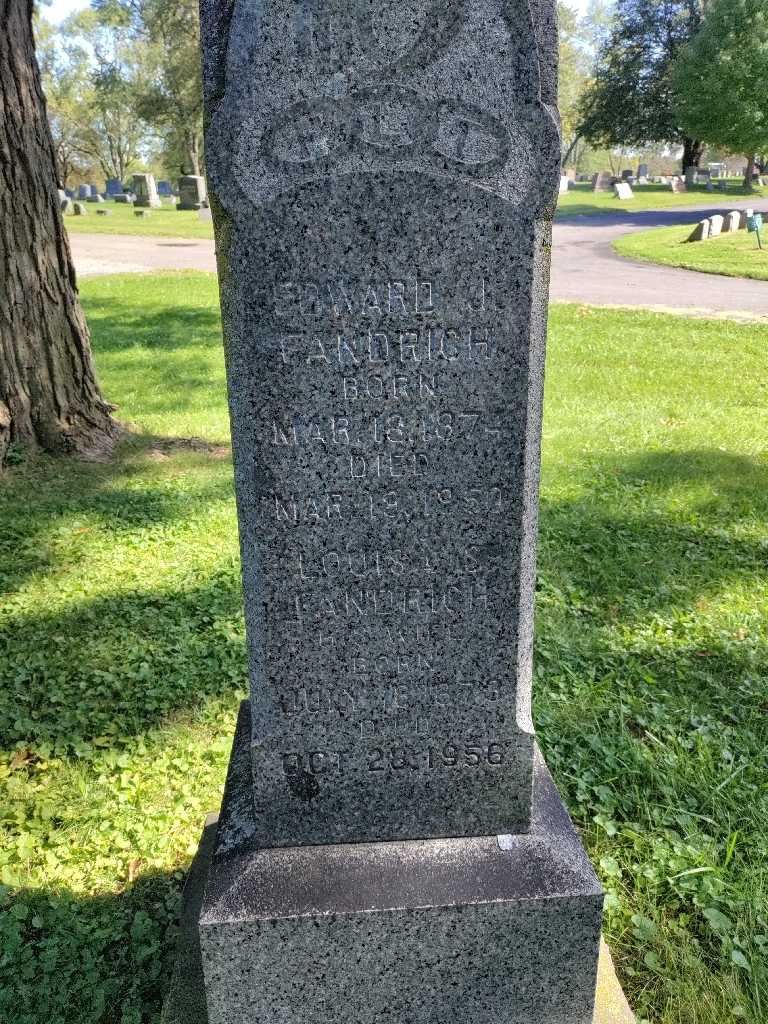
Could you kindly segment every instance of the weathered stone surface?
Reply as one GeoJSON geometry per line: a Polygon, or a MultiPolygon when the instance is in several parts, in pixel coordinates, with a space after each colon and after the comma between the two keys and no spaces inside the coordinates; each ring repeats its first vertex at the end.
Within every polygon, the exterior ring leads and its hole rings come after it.
{"type": "Polygon", "coordinates": [[[116,178],[108,178],[106,182],[106,191],[108,196],[112,197],[123,193],[123,186],[120,180],[116,178]]]}
{"type": "Polygon", "coordinates": [[[740,227],[740,220],[741,218],[740,211],[729,211],[724,217],[722,229],[723,233],[729,232],[738,231],[740,227]]]}
{"type": "Polygon", "coordinates": [[[167,198],[173,196],[173,189],[170,181],[166,180],[161,180],[157,182],[157,189],[159,197],[167,198]]]}
{"type": "Polygon", "coordinates": [[[589,1024],[592,1019],[602,903],[602,892],[541,758],[536,756],[532,826],[526,835],[274,849],[251,853],[259,833],[250,796],[248,704],[243,705],[213,859],[199,920],[200,942],[210,1024],[238,1024],[255,1019],[291,1023],[322,1024],[331,1012],[362,1024],[384,1021],[439,1024],[447,1020],[503,1021],[513,1024],[589,1024]]]}
{"type": "Polygon", "coordinates": [[[203,176],[186,175],[179,178],[179,201],[177,209],[182,210],[199,210],[207,198],[207,193],[205,179],[203,176]]]}
{"type": "Polygon", "coordinates": [[[539,64],[539,46],[554,44],[550,5],[543,4],[535,32],[527,3],[491,0],[445,5],[425,1],[332,3],[326,9],[272,0],[255,24],[250,5],[204,0],[202,9],[207,116],[206,157],[216,228],[233,431],[253,704],[252,769],[260,843],[269,846],[522,831],[529,825],[533,750],[530,696],[534,557],[544,336],[551,214],[558,182],[558,137],[551,109],[551,54],[539,64]]]}
{"type": "Polygon", "coordinates": [[[716,214],[709,218],[710,222],[710,231],[709,238],[715,237],[721,234],[723,228],[724,216],[716,214]]]}
{"type": "Polygon", "coordinates": [[[640,179],[648,178],[649,172],[648,163],[639,163],[637,171],[637,178],[640,179]]]}
{"type": "Polygon", "coordinates": [[[750,208],[739,211],[740,215],[739,230],[746,230],[747,226],[748,218],[754,215],[754,210],[750,208]]]}
{"type": "Polygon", "coordinates": [[[99,209],[95,211],[97,216],[108,216],[112,214],[112,211],[109,209],[99,209]]]}
{"type": "Polygon", "coordinates": [[[625,200],[629,200],[634,198],[634,194],[629,183],[625,181],[617,182],[614,186],[614,194],[618,199],[625,200]]]}
{"type": "Polygon", "coordinates": [[[78,188],[77,194],[79,199],[87,199],[91,194],[91,186],[87,184],[81,184],[78,188]]]}
{"type": "Polygon", "coordinates": [[[687,239],[688,242],[694,242],[706,240],[709,238],[710,232],[710,219],[702,219],[695,227],[687,239]]]}
{"type": "Polygon", "coordinates": [[[126,204],[133,203],[133,196],[129,194],[125,193],[115,194],[113,198],[116,204],[126,204]]]}
{"type": "Polygon", "coordinates": [[[67,197],[60,204],[60,208],[63,215],[73,215],[75,211],[74,210],[74,205],[73,200],[67,197]]]}
{"type": "Polygon", "coordinates": [[[614,176],[609,172],[597,172],[592,179],[592,187],[594,192],[608,192],[612,190],[614,183],[614,176]]]}
{"type": "Polygon", "coordinates": [[[570,180],[567,175],[561,175],[559,183],[559,195],[567,194],[569,188],[570,180]]]}
{"type": "Polygon", "coordinates": [[[88,212],[86,207],[83,202],[77,201],[73,203],[73,211],[74,215],[79,216],[85,216],[88,212]]]}
{"type": "Polygon", "coordinates": [[[152,174],[142,174],[133,174],[133,192],[135,196],[134,204],[138,207],[143,208],[161,208],[162,204],[156,188],[155,180],[152,174]]]}
{"type": "Polygon", "coordinates": [[[673,193],[682,193],[687,192],[687,182],[676,176],[671,178],[670,182],[670,186],[673,193]]]}
{"type": "Polygon", "coordinates": [[[86,200],[86,202],[99,204],[104,202],[104,198],[97,192],[93,192],[86,200]]]}

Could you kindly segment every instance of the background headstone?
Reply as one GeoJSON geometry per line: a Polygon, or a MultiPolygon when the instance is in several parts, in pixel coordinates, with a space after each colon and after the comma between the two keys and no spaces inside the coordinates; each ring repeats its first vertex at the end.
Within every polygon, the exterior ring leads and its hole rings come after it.
{"type": "Polygon", "coordinates": [[[159,180],[157,184],[157,191],[159,196],[166,198],[173,195],[173,190],[170,182],[166,180],[159,180]]]}
{"type": "Polygon", "coordinates": [[[127,204],[133,202],[133,197],[125,192],[120,194],[115,194],[113,197],[115,204],[127,204]]]}
{"type": "Polygon", "coordinates": [[[640,163],[638,167],[637,174],[637,179],[647,178],[649,173],[648,163],[640,163]]]}
{"type": "Polygon", "coordinates": [[[197,930],[211,1024],[279,1020],[318,1024],[340,1014],[359,1024],[388,1020],[424,1024],[453,1020],[518,1024],[589,1024],[592,1016],[600,924],[601,891],[535,746],[530,703],[540,432],[551,220],[558,189],[560,146],[554,109],[557,41],[554,2],[371,0],[297,4],[266,0],[255,19],[250,0],[203,0],[201,29],[206,110],[206,163],[212,190],[233,436],[251,690],[241,712],[197,930]]]}
{"type": "Polygon", "coordinates": [[[179,201],[177,205],[177,210],[199,210],[207,198],[207,193],[205,179],[203,176],[186,175],[179,178],[179,201]]]}
{"type": "Polygon", "coordinates": [[[623,200],[629,200],[634,198],[634,194],[630,185],[626,180],[622,182],[617,182],[614,186],[614,193],[617,198],[623,200]]]}
{"type": "Polygon", "coordinates": [[[104,203],[104,198],[97,192],[93,192],[89,197],[85,200],[90,203],[104,203]]]}
{"type": "Polygon", "coordinates": [[[754,210],[750,208],[739,211],[740,215],[739,230],[746,230],[748,218],[754,215],[754,210]]]}
{"type": "Polygon", "coordinates": [[[593,192],[608,192],[612,191],[614,180],[613,175],[609,172],[597,172],[592,179],[593,192]]]}
{"type": "Polygon", "coordinates": [[[709,238],[715,237],[721,234],[723,228],[724,216],[716,214],[709,218],[710,222],[710,231],[709,238]]]}
{"type": "Polygon", "coordinates": [[[109,178],[106,182],[106,189],[107,195],[111,197],[123,193],[123,186],[120,180],[116,178],[109,178]]]}
{"type": "Polygon", "coordinates": [[[695,227],[687,239],[688,242],[702,241],[708,239],[710,234],[710,223],[709,219],[702,219],[695,227]]]}
{"type": "Polygon", "coordinates": [[[61,211],[63,215],[73,215],[75,211],[74,210],[74,203],[71,198],[67,197],[61,203],[61,211]]]}
{"type": "Polygon", "coordinates": [[[723,233],[738,231],[740,226],[740,211],[729,211],[724,217],[722,229],[723,233]]]}
{"type": "Polygon", "coordinates": [[[87,209],[84,203],[76,200],[73,204],[73,211],[74,215],[79,216],[83,216],[87,214],[87,209]]]}
{"type": "Polygon", "coordinates": [[[559,183],[559,195],[567,194],[569,187],[569,179],[566,175],[561,175],[559,183]]]}
{"type": "Polygon", "coordinates": [[[150,174],[143,173],[133,175],[133,192],[135,196],[134,203],[136,207],[143,208],[161,208],[162,204],[157,192],[154,176],[150,174]]]}
{"type": "Polygon", "coordinates": [[[110,215],[112,214],[112,210],[108,209],[97,209],[95,213],[99,216],[105,216],[110,215]]]}
{"type": "Polygon", "coordinates": [[[687,191],[687,183],[677,176],[676,176],[670,179],[670,186],[673,193],[683,193],[687,191]]]}
{"type": "Polygon", "coordinates": [[[78,188],[77,192],[78,198],[83,200],[88,198],[91,194],[91,186],[87,184],[81,184],[78,188]]]}

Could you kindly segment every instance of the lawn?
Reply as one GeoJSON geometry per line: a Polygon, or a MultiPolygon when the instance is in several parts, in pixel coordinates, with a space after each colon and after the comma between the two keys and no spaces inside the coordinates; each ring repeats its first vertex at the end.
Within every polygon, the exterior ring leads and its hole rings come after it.
{"type": "Polygon", "coordinates": [[[566,195],[560,196],[556,216],[558,220],[580,215],[598,215],[626,211],[659,210],[693,206],[727,205],[728,198],[759,198],[768,194],[768,188],[758,188],[750,194],[745,191],[738,179],[728,181],[728,193],[709,192],[703,187],[695,187],[685,193],[673,193],[669,186],[657,184],[632,186],[635,198],[624,201],[618,199],[611,193],[594,193],[590,183],[577,183],[566,195]]]}
{"type": "MultiPolygon", "coordinates": [[[[630,998],[642,1017],[657,1024],[763,1024],[768,1018],[768,772],[768,477],[765,355],[768,327],[556,305],[552,311],[545,415],[534,712],[543,748],[608,892],[606,930],[630,998]]],[[[219,803],[238,702],[246,685],[240,582],[215,278],[199,273],[87,279],[82,287],[103,386],[136,431],[109,466],[24,461],[22,452],[0,485],[0,785],[0,1019],[6,1024],[155,1024],[172,962],[180,888],[207,811],[219,803]]]]}
{"type": "MultiPolygon", "coordinates": [[[[195,211],[179,211],[167,205],[160,210],[151,210],[149,216],[136,217],[132,206],[107,200],[102,204],[85,204],[88,213],[84,217],[66,216],[65,223],[68,231],[76,233],[123,234],[168,237],[213,238],[212,222],[200,220],[195,211]],[[98,208],[112,211],[105,217],[95,215],[98,208]]],[[[708,206],[721,201],[727,205],[727,197],[719,193],[708,193],[702,188],[681,195],[672,193],[668,187],[659,185],[634,186],[635,200],[619,201],[610,193],[593,193],[589,183],[579,183],[566,195],[560,197],[556,217],[560,219],[578,215],[591,215],[650,209],[662,209],[697,205],[708,206]]],[[[743,198],[746,194],[734,180],[730,185],[728,194],[733,198],[743,198]]],[[[762,193],[758,190],[752,196],[759,197],[762,193]]]]}
{"type": "Polygon", "coordinates": [[[117,234],[169,237],[213,238],[212,222],[201,220],[196,211],[181,211],[164,203],[162,209],[145,210],[145,216],[136,216],[132,204],[118,204],[111,200],[107,200],[101,204],[84,204],[87,211],[85,216],[67,215],[64,220],[67,230],[74,233],[117,234]],[[97,216],[97,209],[110,211],[108,216],[97,216]]]}
{"type": "Polygon", "coordinates": [[[631,258],[714,274],[768,280],[768,232],[764,233],[763,250],[758,247],[756,235],[746,231],[730,232],[704,242],[690,243],[686,241],[694,226],[690,225],[655,229],[626,235],[615,240],[612,244],[619,254],[631,258]]]}

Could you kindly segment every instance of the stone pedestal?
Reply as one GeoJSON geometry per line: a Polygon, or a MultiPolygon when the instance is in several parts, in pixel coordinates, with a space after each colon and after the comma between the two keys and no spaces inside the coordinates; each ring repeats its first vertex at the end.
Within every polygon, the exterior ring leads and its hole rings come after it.
{"type": "Polygon", "coordinates": [[[536,754],[531,830],[524,835],[296,847],[255,851],[248,755],[249,707],[246,701],[241,710],[223,807],[215,837],[208,828],[186,897],[186,938],[164,1024],[191,1024],[198,1019],[213,1024],[322,1024],[340,1016],[360,1024],[444,1024],[469,1020],[476,1024],[588,1024],[592,1022],[602,906],[602,891],[540,755],[536,754]],[[204,899],[200,900],[200,878],[207,871],[204,899]]]}

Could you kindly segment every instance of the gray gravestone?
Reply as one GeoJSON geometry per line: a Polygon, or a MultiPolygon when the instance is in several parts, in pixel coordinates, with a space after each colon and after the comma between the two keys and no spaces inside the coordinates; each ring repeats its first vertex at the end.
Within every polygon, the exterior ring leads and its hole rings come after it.
{"type": "Polygon", "coordinates": [[[77,201],[73,203],[73,209],[74,215],[79,216],[83,216],[87,214],[87,208],[83,202],[77,201]]]}
{"type": "Polygon", "coordinates": [[[153,174],[142,173],[133,175],[133,191],[135,195],[134,203],[136,207],[143,208],[161,208],[162,204],[157,191],[153,174]]]}
{"type": "Polygon", "coordinates": [[[724,217],[722,229],[723,233],[738,231],[740,227],[740,211],[729,211],[724,217]]]}
{"type": "Polygon", "coordinates": [[[739,230],[744,230],[747,228],[747,224],[749,217],[753,216],[754,210],[750,208],[739,211],[740,213],[739,230]]]}
{"type": "MultiPolygon", "coordinates": [[[[336,1015],[358,1022],[588,1024],[592,1018],[602,895],[536,747],[530,713],[531,667],[541,404],[552,213],[558,189],[559,141],[555,118],[555,3],[499,0],[334,0],[325,4],[266,0],[255,20],[249,0],[203,0],[202,21],[207,161],[219,259],[252,693],[241,709],[222,810],[193,941],[178,970],[191,976],[173,991],[192,990],[202,968],[209,1024],[275,1020],[319,1024],[336,1015]]],[[[164,1020],[190,1019],[172,1000],[164,1020]]]]}
{"type": "Polygon", "coordinates": [[[200,210],[207,198],[207,193],[205,180],[204,176],[186,175],[179,178],[179,202],[177,205],[177,210],[200,210]]]}
{"type": "Polygon", "coordinates": [[[72,198],[66,197],[60,204],[60,208],[63,215],[74,215],[74,204],[72,198]]]}
{"type": "Polygon", "coordinates": [[[592,179],[592,187],[594,192],[608,192],[612,191],[614,180],[613,175],[609,172],[597,172],[592,179]]]}
{"type": "Polygon", "coordinates": [[[706,240],[709,238],[710,232],[710,223],[709,219],[703,219],[696,225],[687,239],[688,242],[694,242],[706,240]]]}
{"type": "Polygon", "coordinates": [[[159,180],[157,184],[157,190],[159,197],[168,198],[173,195],[173,190],[170,181],[166,180],[159,180]]]}
{"type": "Polygon", "coordinates": [[[717,214],[709,218],[710,222],[710,231],[709,236],[710,238],[715,237],[721,234],[723,229],[724,217],[721,215],[717,214]]]}
{"type": "Polygon", "coordinates": [[[78,198],[83,200],[88,198],[91,194],[91,186],[87,184],[81,184],[78,188],[78,193],[77,191],[78,198]]]}
{"type": "Polygon", "coordinates": [[[624,181],[618,182],[614,185],[614,194],[618,199],[625,200],[630,200],[634,198],[634,194],[628,181],[624,181]]]}
{"type": "Polygon", "coordinates": [[[649,171],[647,163],[640,163],[638,167],[637,174],[637,179],[647,179],[649,171]]]}
{"type": "Polygon", "coordinates": [[[128,204],[133,202],[133,198],[130,194],[122,193],[120,194],[115,194],[113,197],[115,204],[128,204]]]}
{"type": "Polygon", "coordinates": [[[109,178],[106,182],[106,191],[108,196],[113,197],[116,195],[123,193],[123,186],[120,180],[116,178],[109,178]]]}

